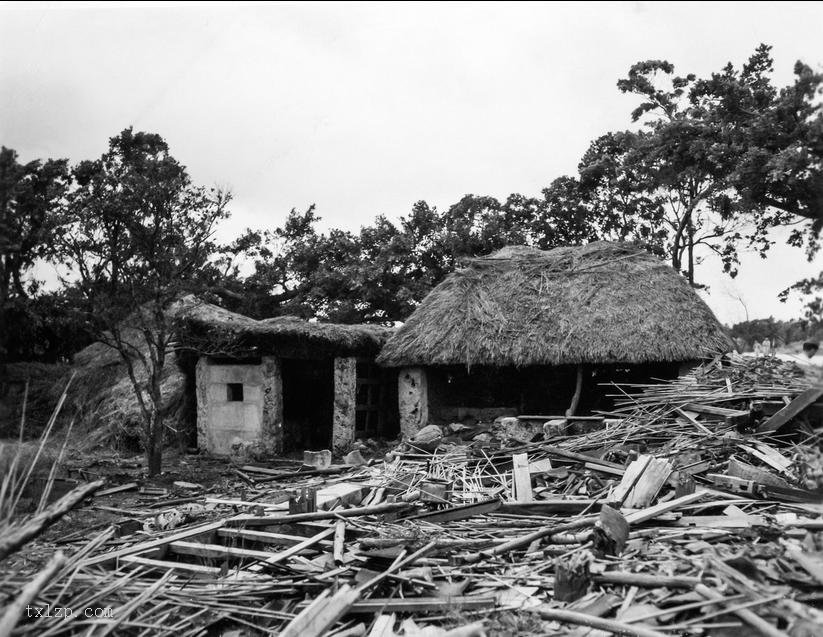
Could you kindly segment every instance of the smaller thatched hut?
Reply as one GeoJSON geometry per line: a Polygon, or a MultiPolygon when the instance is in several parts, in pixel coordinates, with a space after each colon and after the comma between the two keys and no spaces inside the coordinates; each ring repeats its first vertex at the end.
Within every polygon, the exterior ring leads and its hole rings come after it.
{"type": "Polygon", "coordinates": [[[344,325],[305,321],[291,316],[256,320],[189,297],[183,301],[177,317],[180,345],[196,358],[196,385],[198,445],[212,453],[226,454],[239,444],[257,443],[274,452],[333,447],[337,451],[345,450],[357,436],[377,436],[393,434],[397,426],[396,372],[379,368],[373,362],[391,329],[367,325],[344,325]]]}
{"type": "Polygon", "coordinates": [[[409,434],[426,423],[459,419],[470,405],[502,413],[556,414],[573,394],[572,412],[587,381],[592,389],[601,381],[672,377],[682,363],[732,349],[732,342],[716,318],[683,277],[652,254],[629,244],[597,242],[580,247],[563,247],[545,251],[519,246],[507,247],[487,257],[473,260],[438,285],[383,347],[377,363],[400,369],[400,429],[409,434]]]}

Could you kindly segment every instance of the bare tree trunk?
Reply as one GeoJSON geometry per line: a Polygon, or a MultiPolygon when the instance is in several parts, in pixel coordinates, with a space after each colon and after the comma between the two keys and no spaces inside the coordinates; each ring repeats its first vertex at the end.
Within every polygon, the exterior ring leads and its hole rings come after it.
{"type": "Polygon", "coordinates": [[[671,264],[673,269],[679,274],[681,273],[682,263],[681,250],[679,242],[679,237],[675,237],[675,242],[672,248],[671,264]]]}
{"type": "Polygon", "coordinates": [[[161,473],[162,469],[163,431],[164,427],[162,412],[161,369],[154,368],[150,376],[149,394],[151,405],[149,427],[146,438],[146,452],[149,476],[155,476],[161,473]]]}
{"type": "Polygon", "coordinates": [[[159,405],[155,405],[152,410],[150,429],[146,438],[146,452],[149,476],[152,477],[160,474],[162,469],[163,433],[164,425],[162,416],[159,405]]]}
{"type": "MultiPolygon", "coordinates": [[[[149,378],[150,387],[149,391],[150,399],[152,404],[150,426],[147,438],[146,452],[149,476],[155,476],[160,474],[162,470],[162,457],[164,438],[164,425],[162,411],[162,379],[165,362],[165,350],[166,344],[162,327],[157,330],[156,351],[150,346],[150,356],[152,363],[152,368],[149,378]]],[[[162,319],[157,323],[162,326],[163,322],[162,319]]]]}
{"type": "Polygon", "coordinates": [[[688,243],[687,247],[688,253],[688,280],[690,285],[694,287],[694,227],[692,218],[690,215],[687,229],[688,243]]]}

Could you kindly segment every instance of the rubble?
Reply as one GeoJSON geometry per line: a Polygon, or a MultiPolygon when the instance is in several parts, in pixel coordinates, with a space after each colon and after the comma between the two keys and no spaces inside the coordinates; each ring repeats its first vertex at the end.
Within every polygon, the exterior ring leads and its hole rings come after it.
{"type": "MultiPolygon", "coordinates": [[[[501,427],[426,428],[378,462],[306,467],[299,463],[237,467],[243,477],[226,493],[203,493],[206,504],[195,521],[164,531],[148,527],[117,538],[112,526],[93,537],[64,544],[65,562],[57,562],[49,581],[7,573],[0,583],[5,606],[30,594],[29,583],[38,584],[37,600],[60,607],[82,599],[114,608],[118,634],[215,634],[232,629],[242,634],[339,635],[625,634],[630,635],[813,635],[823,621],[823,491],[821,487],[822,404],[807,398],[818,390],[791,365],[769,358],[731,358],[713,360],[673,383],[613,388],[621,397],[613,411],[582,419],[519,417],[534,433],[525,441],[517,422],[501,427]],[[762,427],[800,398],[806,404],[776,428],[762,427]]],[[[19,620],[15,635],[66,634],[110,627],[104,620],[62,620],[42,617],[19,620]]]]}

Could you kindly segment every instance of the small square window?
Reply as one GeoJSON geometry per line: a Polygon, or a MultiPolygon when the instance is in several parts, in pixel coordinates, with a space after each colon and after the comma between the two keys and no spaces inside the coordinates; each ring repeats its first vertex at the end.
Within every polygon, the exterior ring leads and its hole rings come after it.
{"type": "Polygon", "coordinates": [[[232,402],[241,402],[244,400],[243,383],[228,383],[227,386],[227,401],[232,402]]]}

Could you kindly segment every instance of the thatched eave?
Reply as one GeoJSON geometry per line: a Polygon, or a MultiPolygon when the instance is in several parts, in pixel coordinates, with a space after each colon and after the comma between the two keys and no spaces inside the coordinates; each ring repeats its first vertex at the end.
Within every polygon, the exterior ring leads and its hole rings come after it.
{"type": "Polygon", "coordinates": [[[693,360],[732,350],[732,342],[721,324],[684,278],[659,259],[636,246],[620,243],[597,242],[580,247],[561,247],[547,252],[520,246],[507,247],[491,256],[472,260],[437,286],[383,347],[377,363],[388,366],[447,365],[486,366],[513,366],[599,364],[634,364],[693,360]]]}
{"type": "Polygon", "coordinates": [[[376,356],[391,332],[391,328],[373,325],[347,325],[305,321],[296,317],[280,317],[258,320],[188,297],[181,302],[181,307],[176,313],[178,341],[182,348],[201,353],[218,356],[241,357],[272,355],[288,358],[321,358],[337,356],[376,356]]]}

